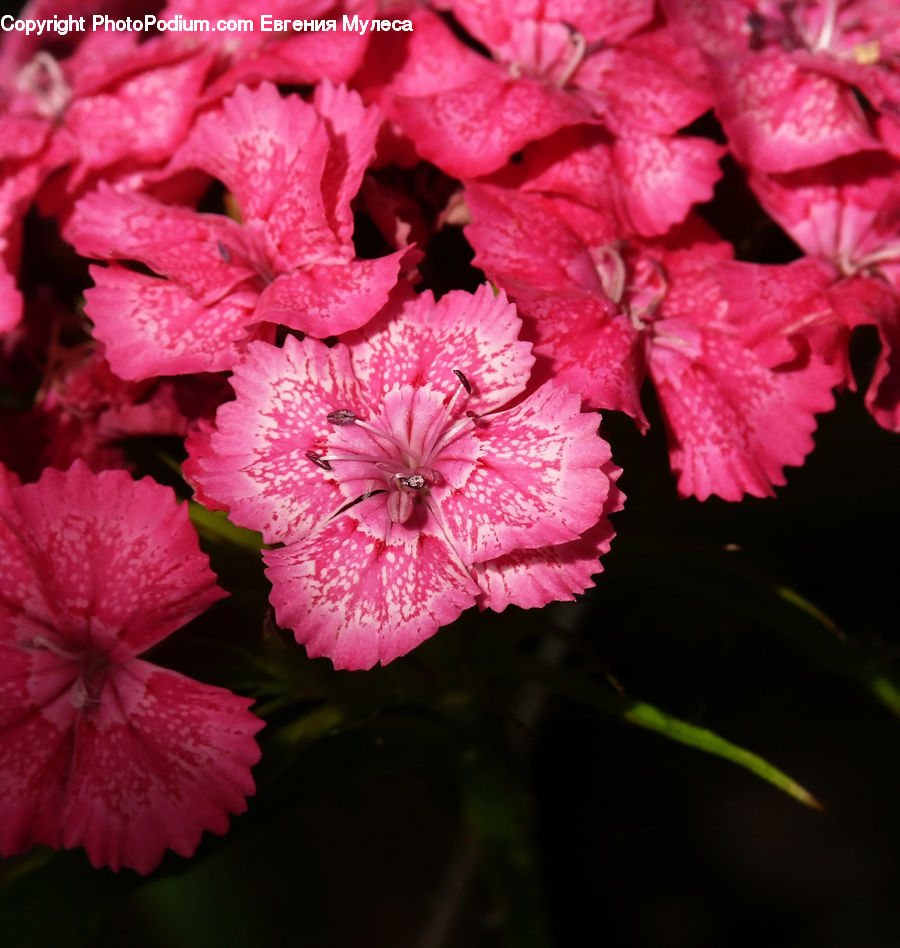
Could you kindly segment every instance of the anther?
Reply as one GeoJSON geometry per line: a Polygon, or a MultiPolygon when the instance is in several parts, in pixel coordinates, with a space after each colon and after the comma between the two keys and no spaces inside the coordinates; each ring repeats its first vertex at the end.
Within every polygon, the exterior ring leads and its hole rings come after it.
{"type": "Polygon", "coordinates": [[[327,471],[333,471],[332,465],[319,454],[317,452],[310,450],[305,453],[306,458],[310,460],[319,467],[327,471]]]}
{"type": "Polygon", "coordinates": [[[356,423],[357,418],[356,414],[351,410],[347,409],[340,409],[330,412],[327,416],[327,421],[332,424],[338,426],[344,426],[356,423]]]}
{"type": "Polygon", "coordinates": [[[230,251],[228,249],[221,241],[217,240],[217,245],[218,251],[220,255],[224,262],[228,263],[232,262],[230,251]]]}
{"type": "Polygon", "coordinates": [[[463,372],[458,369],[452,369],[453,373],[456,375],[467,394],[472,394],[472,387],[469,381],[463,372]]]}
{"type": "Polygon", "coordinates": [[[420,474],[414,474],[407,477],[400,477],[399,480],[400,484],[407,488],[414,490],[420,490],[426,486],[426,478],[420,474]]]}

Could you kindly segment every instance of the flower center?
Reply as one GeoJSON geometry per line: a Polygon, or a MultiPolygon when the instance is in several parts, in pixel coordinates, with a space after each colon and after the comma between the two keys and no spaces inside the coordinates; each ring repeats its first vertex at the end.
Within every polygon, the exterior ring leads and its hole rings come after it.
{"type": "Polygon", "coordinates": [[[66,649],[46,636],[41,635],[36,637],[30,642],[31,647],[44,649],[71,662],[76,671],[76,676],[70,690],[69,697],[74,708],[81,709],[90,709],[97,706],[107,679],[111,663],[106,653],[93,647],[66,649]]]}
{"type": "Polygon", "coordinates": [[[21,92],[33,97],[35,111],[44,118],[55,119],[62,115],[71,97],[71,92],[57,60],[47,52],[41,51],[36,53],[30,62],[21,69],[17,77],[17,85],[21,92]]]}
{"type": "Polygon", "coordinates": [[[516,78],[524,75],[543,80],[561,89],[568,84],[587,53],[587,47],[584,37],[578,32],[565,24],[530,20],[520,20],[513,23],[509,39],[497,51],[499,59],[507,63],[510,75],[516,78]]]}
{"type": "Polygon", "coordinates": [[[596,270],[605,294],[627,314],[634,328],[639,331],[645,330],[656,318],[655,314],[666,294],[668,285],[664,270],[657,260],[647,254],[641,254],[632,259],[627,259],[624,247],[620,242],[600,247],[592,248],[591,252],[596,270]]]}
{"type": "Polygon", "coordinates": [[[748,14],[746,22],[749,32],[749,47],[756,52],[770,45],[777,45],[788,52],[800,49],[812,53],[827,53],[836,59],[853,61],[862,65],[872,65],[881,59],[880,43],[863,16],[846,6],[844,12],[840,13],[840,0],[822,0],[816,3],[809,0],[792,0],[777,3],[769,1],[758,4],[757,8],[748,14]]]}
{"type": "Polygon", "coordinates": [[[348,501],[338,513],[374,495],[386,494],[386,509],[390,521],[397,524],[407,523],[419,506],[426,506],[434,490],[457,486],[460,464],[469,469],[474,462],[470,448],[461,449],[460,444],[472,431],[477,420],[475,413],[464,409],[473,388],[461,370],[454,370],[460,385],[449,397],[427,385],[421,387],[403,386],[386,393],[380,416],[370,421],[364,419],[352,408],[338,408],[325,416],[333,429],[324,451],[308,450],[305,456],[317,466],[335,475],[348,501]]]}

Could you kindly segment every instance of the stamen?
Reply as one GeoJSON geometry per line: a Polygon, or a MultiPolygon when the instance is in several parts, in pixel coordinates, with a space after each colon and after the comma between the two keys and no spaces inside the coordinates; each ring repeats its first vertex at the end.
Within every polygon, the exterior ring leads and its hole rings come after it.
{"type": "Polygon", "coordinates": [[[463,372],[457,368],[452,370],[457,377],[468,395],[472,395],[472,387],[469,381],[463,372]]]}
{"type": "Polygon", "coordinates": [[[333,514],[327,519],[331,520],[367,499],[373,496],[387,492],[384,488],[369,489],[355,499],[343,505],[333,514]]]}
{"type": "Polygon", "coordinates": [[[595,258],[595,268],[600,279],[601,285],[607,296],[615,303],[621,303],[625,291],[626,269],[624,260],[616,245],[606,245],[601,247],[592,248],[595,258]]]}
{"type": "Polygon", "coordinates": [[[69,651],[61,647],[43,635],[38,635],[27,645],[37,648],[44,648],[59,657],[76,662],[81,656],[80,652],[75,652],[69,651]]]}
{"type": "Polygon", "coordinates": [[[566,86],[581,63],[585,55],[587,49],[587,45],[583,36],[578,32],[569,27],[572,31],[571,36],[571,40],[573,47],[572,51],[564,69],[556,81],[555,85],[561,89],[566,86]]]}
{"type": "Polygon", "coordinates": [[[220,255],[224,262],[228,263],[232,262],[230,251],[228,249],[221,241],[217,240],[217,248],[220,255]]]}
{"type": "Polygon", "coordinates": [[[837,12],[837,0],[825,0],[825,14],[818,38],[812,51],[817,52],[827,49],[833,41],[835,29],[837,12]]]}
{"type": "Polygon", "coordinates": [[[357,416],[352,410],[346,409],[340,409],[331,412],[326,416],[326,420],[330,423],[337,426],[345,426],[353,424],[357,421],[357,416]]]}
{"type": "Polygon", "coordinates": [[[38,111],[46,118],[54,119],[60,115],[68,103],[71,93],[59,63],[52,55],[40,50],[20,72],[16,82],[19,88],[37,96],[39,100],[38,111]]]}
{"type": "Polygon", "coordinates": [[[401,485],[413,490],[420,490],[426,486],[426,479],[420,474],[414,474],[407,477],[400,477],[398,478],[401,485]]]}
{"type": "Polygon", "coordinates": [[[314,451],[310,450],[305,453],[305,456],[316,465],[326,471],[332,471],[333,469],[328,460],[324,459],[322,455],[314,451]]]}
{"type": "Polygon", "coordinates": [[[467,429],[470,424],[474,427],[479,417],[473,413],[467,411],[465,419],[460,419],[457,423],[446,430],[430,447],[427,456],[432,457],[436,455],[459,437],[467,429]]]}
{"type": "MultiPolygon", "coordinates": [[[[423,456],[412,449],[406,441],[398,438],[388,430],[384,430],[358,418],[351,410],[343,409],[331,413],[327,419],[332,423],[339,426],[353,424],[367,431],[376,438],[385,440],[396,447],[404,459],[404,466],[408,468],[415,468],[423,464],[423,456]],[[349,420],[339,420],[349,416],[349,420]]],[[[366,459],[361,454],[352,459],[366,459]]],[[[330,460],[335,460],[335,457],[329,457],[330,460]]],[[[338,458],[344,460],[349,458],[338,458]]]]}

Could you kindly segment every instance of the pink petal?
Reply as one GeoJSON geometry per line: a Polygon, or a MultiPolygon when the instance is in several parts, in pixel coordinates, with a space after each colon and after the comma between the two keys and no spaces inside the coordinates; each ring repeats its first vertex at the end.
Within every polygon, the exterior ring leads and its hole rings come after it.
{"type": "Polygon", "coordinates": [[[262,532],[266,543],[285,542],[300,537],[327,519],[346,502],[335,480],[306,456],[309,451],[323,453],[333,427],[325,420],[328,412],[364,403],[351,368],[348,350],[340,345],[330,349],[311,339],[301,343],[289,336],[282,350],[260,342],[249,345],[245,360],[235,367],[232,383],[239,398],[220,407],[216,420],[217,430],[211,437],[212,453],[204,458],[195,478],[205,495],[230,508],[234,523],[262,532]]]}
{"type": "Polygon", "coordinates": [[[841,159],[820,167],[804,169],[781,175],[753,174],[750,179],[754,192],[764,207],[807,253],[820,256],[847,271],[856,267],[867,255],[893,248],[895,255],[900,255],[897,245],[898,211],[900,204],[900,165],[883,153],[864,153],[841,159]]]}
{"type": "Polygon", "coordinates": [[[526,143],[547,136],[562,126],[587,120],[587,110],[571,97],[532,78],[511,78],[503,68],[461,45],[438,18],[422,11],[415,18],[415,31],[409,35],[406,59],[378,103],[387,116],[397,121],[414,142],[420,155],[455,177],[473,177],[495,170],[526,143]]]}
{"type": "Polygon", "coordinates": [[[667,424],[672,468],[679,472],[678,493],[703,500],[713,494],[734,502],[744,495],[772,496],[773,486],[785,483],[784,465],[800,465],[814,446],[815,413],[833,408],[831,390],[835,377],[832,369],[813,361],[802,371],[771,371],[734,337],[722,332],[704,331],[682,319],[658,321],[650,358],[650,368],[667,424]]]}
{"type": "MultiPolygon", "coordinates": [[[[866,395],[867,408],[878,423],[888,430],[900,431],[900,366],[897,361],[900,350],[900,292],[889,287],[880,278],[859,276],[838,282],[828,293],[842,324],[833,333],[836,341],[825,336],[825,342],[834,346],[833,350],[825,349],[822,355],[839,366],[843,365],[842,359],[847,359],[847,333],[839,331],[846,326],[872,325],[876,327],[882,346],[866,395]]],[[[847,364],[847,377],[852,383],[852,376],[847,364]]],[[[823,339],[816,339],[820,346],[823,339]]]]}
{"type": "Polygon", "coordinates": [[[840,156],[877,147],[877,143],[850,88],[823,75],[801,69],[779,51],[717,61],[713,76],[714,87],[718,94],[717,111],[738,159],[764,172],[782,172],[829,161],[840,156]]]}
{"type": "Polygon", "coordinates": [[[194,492],[194,500],[211,510],[228,510],[227,505],[220,503],[207,495],[200,484],[205,478],[206,469],[205,464],[206,459],[212,455],[210,440],[215,428],[213,424],[201,418],[188,432],[185,442],[185,450],[188,456],[182,464],[182,475],[187,483],[191,486],[194,492]]]}
{"type": "Polygon", "coordinates": [[[280,625],[293,629],[299,643],[305,644],[310,657],[328,656],[337,668],[366,669],[378,663],[385,664],[406,653],[473,605],[478,588],[442,540],[393,523],[382,540],[361,529],[351,514],[333,520],[301,542],[263,553],[273,588],[270,598],[280,625]]]}
{"type": "Polygon", "coordinates": [[[194,299],[175,283],[113,265],[109,267],[91,267],[90,272],[96,287],[85,291],[85,312],[94,323],[95,337],[105,344],[107,357],[114,372],[125,379],[137,380],[162,375],[230,369],[237,357],[237,344],[248,337],[246,326],[255,320],[253,314],[258,298],[257,291],[246,284],[209,307],[194,299]]]}
{"type": "Polygon", "coordinates": [[[466,194],[474,219],[465,232],[476,250],[475,262],[510,294],[525,317],[529,334],[536,339],[535,353],[543,357],[536,368],[543,378],[554,375],[587,398],[591,406],[626,411],[645,425],[639,394],[644,375],[643,344],[638,333],[603,291],[597,268],[586,247],[572,228],[557,216],[548,201],[539,195],[524,194],[493,187],[468,185],[466,194]]]}
{"type": "Polygon", "coordinates": [[[0,595],[0,642],[12,643],[33,638],[35,624],[53,628],[54,609],[45,596],[45,588],[36,570],[23,536],[23,527],[16,506],[19,484],[16,476],[0,465],[4,478],[3,495],[0,499],[0,595]]]}
{"type": "Polygon", "coordinates": [[[835,280],[835,269],[822,261],[806,258],[781,266],[765,266],[735,261],[712,261],[698,255],[693,262],[697,272],[690,279],[684,263],[687,255],[683,255],[678,268],[678,286],[673,280],[673,298],[666,301],[666,313],[685,315],[703,310],[697,304],[697,287],[705,283],[709,294],[708,311],[714,311],[725,303],[727,322],[741,329],[741,341],[770,367],[785,365],[797,359],[805,360],[810,348],[821,354],[813,340],[833,326],[837,318],[826,292],[835,280]]]}
{"type": "Polygon", "coordinates": [[[80,254],[102,259],[139,261],[161,275],[169,278],[185,287],[194,299],[213,303],[242,281],[256,276],[256,270],[246,262],[249,255],[242,229],[228,218],[218,215],[201,215],[186,207],[168,207],[145,195],[134,192],[117,192],[101,183],[100,189],[80,199],[64,233],[80,254]]]}
{"type": "MultiPolygon", "coordinates": [[[[328,41],[323,43],[321,34],[317,32],[296,34],[292,33],[271,42],[252,56],[236,55],[234,65],[211,83],[203,95],[203,102],[214,102],[241,86],[253,87],[266,80],[287,86],[312,85],[324,78],[336,83],[347,82],[360,65],[369,42],[369,36],[350,31],[339,30],[328,34],[328,41]]],[[[283,16],[290,19],[298,18],[302,14],[292,6],[283,16]]],[[[257,14],[258,6],[249,4],[245,16],[252,17],[257,14]]],[[[197,15],[205,18],[211,15],[205,5],[197,15]]],[[[361,18],[371,18],[374,13],[361,12],[361,18]]],[[[305,19],[315,14],[302,13],[305,19]]],[[[332,3],[323,4],[326,10],[332,3]]]]}
{"type": "Polygon", "coordinates": [[[467,238],[476,250],[475,264],[502,284],[508,281],[536,286],[546,290],[571,290],[573,283],[584,289],[602,293],[602,285],[594,262],[585,245],[571,227],[555,213],[552,205],[541,195],[527,194],[493,186],[476,185],[470,182],[465,189],[466,199],[474,220],[466,229],[467,238]]]}
{"type": "Polygon", "coordinates": [[[439,6],[449,8],[468,31],[490,47],[499,46],[507,40],[513,23],[519,20],[531,19],[564,23],[581,33],[589,43],[602,39],[609,44],[614,44],[651,21],[654,13],[652,0],[624,0],[614,3],[609,0],[550,0],[539,5],[530,0],[509,0],[501,7],[486,0],[447,0],[439,6]]]}
{"type": "Polygon", "coordinates": [[[482,417],[474,431],[481,443],[480,456],[464,489],[440,499],[441,518],[465,552],[466,561],[482,561],[498,557],[517,549],[548,546],[575,540],[601,517],[610,484],[599,468],[610,459],[609,446],[597,435],[598,415],[580,412],[580,399],[561,386],[548,383],[509,410],[482,417]]]}
{"type": "Polygon", "coordinates": [[[262,291],[254,319],[282,324],[320,338],[341,334],[358,328],[367,322],[387,303],[390,291],[397,282],[399,268],[407,251],[402,250],[381,258],[349,261],[337,264],[315,264],[307,268],[280,275],[262,291]]]}
{"type": "Polygon", "coordinates": [[[882,349],[865,398],[866,407],[879,425],[891,431],[900,432],[900,305],[897,305],[891,315],[879,321],[877,327],[882,345],[882,349]]]}
{"type": "MultiPolygon", "coordinates": [[[[476,564],[475,577],[482,591],[479,597],[479,607],[500,612],[510,605],[526,608],[540,608],[554,601],[572,601],[576,596],[594,585],[592,577],[604,569],[598,559],[608,552],[615,532],[606,516],[576,541],[530,550],[518,550],[496,559],[476,564]]],[[[622,508],[624,497],[611,483],[606,513],[622,508]]],[[[611,478],[618,475],[618,469],[608,463],[605,473],[611,478]]]]}
{"type": "Polygon", "coordinates": [[[61,828],[59,820],[72,751],[70,728],[76,710],[64,695],[76,674],[72,663],[44,649],[31,651],[0,641],[0,758],[3,762],[0,772],[0,855],[7,857],[39,844],[61,846],[61,828]]]}
{"type": "Polygon", "coordinates": [[[551,134],[563,126],[585,121],[589,117],[585,109],[563,94],[527,77],[517,79],[505,78],[499,67],[494,67],[446,91],[418,97],[396,97],[388,104],[383,104],[384,111],[399,123],[408,136],[412,138],[420,155],[454,177],[477,177],[497,169],[526,144],[551,134]]]}
{"type": "Polygon", "coordinates": [[[19,488],[13,496],[21,524],[16,531],[53,617],[49,624],[65,639],[82,648],[88,644],[126,656],[143,651],[192,619],[226,594],[218,587],[189,520],[186,506],[176,504],[173,491],[146,478],[136,482],[124,471],[106,471],[96,475],[78,461],[66,473],[47,468],[39,482],[19,488]]]}
{"type": "Polygon", "coordinates": [[[522,325],[514,308],[501,291],[495,295],[488,285],[483,285],[473,294],[452,290],[435,303],[429,292],[398,304],[390,303],[378,317],[356,333],[346,336],[345,341],[350,349],[354,371],[367,398],[377,405],[385,392],[396,384],[420,385],[424,380],[445,392],[457,392],[461,383],[453,370],[459,370],[465,375],[472,389],[469,404],[470,410],[483,411],[499,407],[522,392],[527,383],[533,363],[530,344],[517,339],[522,325]]]}
{"type": "Polygon", "coordinates": [[[702,60],[693,46],[678,43],[671,29],[656,29],[639,34],[618,46],[608,45],[586,58],[576,73],[574,82],[581,90],[585,90],[607,127],[620,134],[641,129],[650,134],[672,135],[690,124],[712,107],[713,103],[702,60]]]}
{"type": "Polygon", "coordinates": [[[105,167],[126,158],[148,161],[166,160],[180,144],[193,115],[192,104],[196,99],[210,62],[210,58],[201,56],[170,66],[165,66],[142,73],[121,83],[113,93],[103,93],[75,100],[69,107],[65,117],[68,127],[75,132],[79,145],[79,163],[75,178],[76,184],[91,169],[105,167]],[[90,129],[90,134],[84,136],[83,129],[90,129]]]}
{"type": "Polygon", "coordinates": [[[613,148],[615,165],[623,185],[624,202],[628,219],[636,233],[646,236],[662,234],[672,226],[684,220],[693,204],[710,200],[713,194],[713,188],[720,175],[718,162],[724,150],[710,141],[693,137],[665,138],[636,133],[617,139],[613,148]]]}
{"type": "Polygon", "coordinates": [[[255,792],[250,768],[261,756],[253,736],[263,723],[248,711],[249,700],[136,659],[115,668],[108,678],[97,709],[82,714],[76,726],[75,749],[63,818],[65,847],[84,846],[94,867],[108,866],[115,870],[124,865],[146,874],[157,866],[167,848],[187,857],[193,854],[205,829],[221,835],[228,827],[228,815],[246,811],[245,797],[255,792]]]}
{"type": "Polygon", "coordinates": [[[536,340],[534,350],[539,359],[538,366],[548,378],[555,378],[581,394],[590,408],[623,411],[635,419],[644,431],[648,424],[641,405],[640,392],[646,373],[644,338],[627,317],[604,296],[576,289],[551,293],[506,283],[526,319],[526,325],[536,340]]]}
{"type": "MultiPolygon", "coordinates": [[[[267,221],[274,212],[277,220],[300,218],[305,214],[312,215],[314,226],[321,227],[325,217],[319,187],[329,143],[326,127],[314,108],[296,96],[281,96],[273,85],[264,83],[254,90],[241,86],[222,105],[221,109],[201,116],[191,130],[184,145],[173,160],[173,167],[198,166],[225,183],[236,198],[244,220],[267,221]],[[286,187],[287,180],[300,172],[294,167],[300,159],[306,172],[305,187],[299,190],[286,187]]],[[[285,226],[279,225],[274,229],[281,234],[285,226]]]]}
{"type": "Polygon", "coordinates": [[[326,80],[317,86],[313,101],[315,108],[325,120],[331,143],[321,182],[321,187],[327,213],[333,232],[345,244],[351,244],[354,226],[350,202],[360,189],[364,173],[374,154],[376,140],[383,118],[375,106],[365,107],[358,94],[342,86],[336,87],[326,80]]]}
{"type": "MultiPolygon", "coordinates": [[[[718,161],[724,150],[701,138],[649,135],[638,129],[628,129],[618,138],[601,128],[583,125],[565,129],[526,148],[521,170],[523,192],[544,194],[547,208],[554,208],[579,234],[585,243],[604,244],[636,233],[654,237],[685,219],[692,204],[709,199],[720,172],[718,161]]],[[[506,202],[523,203],[521,196],[506,202]]]]}
{"type": "Polygon", "coordinates": [[[35,155],[40,151],[53,127],[52,122],[46,118],[32,115],[13,115],[8,113],[3,116],[6,132],[4,139],[0,144],[0,161],[12,161],[19,159],[28,158],[35,155]]]}

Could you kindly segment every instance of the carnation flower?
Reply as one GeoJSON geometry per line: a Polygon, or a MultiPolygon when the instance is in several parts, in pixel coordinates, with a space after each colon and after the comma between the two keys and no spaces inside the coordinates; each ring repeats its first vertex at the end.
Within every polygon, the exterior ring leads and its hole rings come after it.
{"type": "Polygon", "coordinates": [[[203,831],[225,832],[229,814],[245,811],[245,797],[255,791],[249,768],[260,758],[254,735],[263,724],[246,709],[251,702],[224,689],[205,685],[136,657],[224,596],[199,547],[184,506],[176,505],[172,491],[147,479],[135,482],[125,471],[107,471],[95,476],[79,461],[66,474],[49,468],[38,483],[21,487],[0,468],[0,756],[0,854],[7,856],[37,844],[69,848],[83,846],[94,866],[129,867],[146,874],[157,865],[168,847],[187,857],[195,851],[203,831]]]}
{"type": "Polygon", "coordinates": [[[357,259],[353,243],[353,218],[350,206],[373,151],[381,118],[375,108],[365,108],[357,94],[323,81],[310,104],[295,96],[282,97],[269,83],[251,91],[242,86],[221,107],[198,118],[170,169],[200,168],[222,181],[234,196],[242,221],[164,204],[144,194],[102,188],[80,201],[65,233],[81,254],[114,261],[110,267],[90,269],[97,287],[86,291],[86,312],[95,324],[95,336],[104,342],[112,369],[125,379],[231,368],[241,346],[256,335],[260,324],[280,323],[323,338],[359,327],[383,305],[396,280],[403,251],[376,259],[357,259]],[[124,267],[124,261],[138,261],[154,272],[150,275],[124,267]]]}
{"type": "MultiPolygon", "coordinates": [[[[58,61],[49,51],[37,48],[47,40],[23,33],[5,34],[0,53],[0,113],[5,131],[0,143],[0,332],[13,328],[21,317],[21,298],[14,279],[19,265],[22,221],[30,205],[53,172],[67,169],[55,184],[55,200],[68,209],[73,195],[89,176],[103,170],[116,175],[169,159],[182,140],[193,115],[196,98],[210,64],[209,56],[166,50],[156,38],[140,45],[134,33],[86,32],[72,55],[58,61]]],[[[32,10],[40,19],[50,11],[32,10]]]]}
{"type": "Polygon", "coordinates": [[[752,174],[751,183],[762,204],[807,254],[819,258],[830,272],[830,298],[833,309],[817,321],[813,341],[816,351],[841,370],[849,385],[853,383],[847,347],[851,328],[861,325],[875,325],[883,346],[866,394],[866,405],[877,422],[888,430],[900,431],[900,163],[881,151],[844,157],[828,164],[779,175],[752,174]]]}
{"type": "MultiPolygon", "coordinates": [[[[800,261],[789,267],[765,267],[732,261],[730,246],[712,238],[710,230],[693,219],[661,240],[594,242],[589,211],[579,206],[571,209],[579,229],[556,214],[563,202],[474,184],[465,193],[475,221],[465,231],[477,252],[475,262],[515,298],[536,348],[560,378],[580,389],[591,406],[626,411],[646,428],[639,392],[647,375],[653,379],[667,425],[672,466],[678,473],[680,494],[738,500],[746,493],[767,497],[784,479],[783,466],[801,463],[813,446],[814,414],[833,408],[831,389],[840,376],[812,355],[803,336],[804,323],[829,316],[831,308],[823,292],[830,280],[828,268],[816,261],[800,261]]],[[[606,232],[606,220],[600,215],[597,232],[606,232]]]]}
{"type": "Polygon", "coordinates": [[[665,0],[663,5],[672,20],[683,28],[682,42],[698,46],[707,56],[718,113],[737,159],[765,172],[783,172],[821,163],[879,145],[858,97],[858,90],[884,119],[895,122],[900,99],[900,76],[896,64],[900,40],[900,13],[896,4],[877,0],[811,0],[783,3],[776,0],[665,0]]]}
{"type": "MultiPolygon", "coordinates": [[[[491,59],[462,44],[441,19],[423,8],[414,13],[415,32],[392,38],[393,50],[388,56],[373,46],[357,83],[410,138],[421,156],[457,178],[478,177],[502,167],[522,147],[577,125],[574,147],[587,152],[576,168],[560,172],[572,187],[595,190],[595,181],[602,181],[602,193],[622,190],[642,227],[665,230],[658,217],[676,214],[685,201],[707,198],[718,173],[718,150],[711,142],[678,133],[712,106],[701,57],[691,47],[677,43],[669,28],[657,19],[653,0],[613,4],[604,0],[558,4],[537,4],[520,0],[500,6],[473,0],[443,0],[432,5],[447,8],[472,38],[489,52],[491,59]],[[595,173],[583,169],[599,164],[595,173]]],[[[559,161],[571,138],[563,134],[541,162],[559,161]]]]}
{"type": "Polygon", "coordinates": [[[221,407],[207,448],[191,468],[205,496],[229,506],[234,522],[261,531],[266,543],[282,545],[264,553],[277,618],[315,656],[328,655],[337,667],[366,668],[401,656],[471,605],[501,609],[510,604],[537,606],[584,591],[613,535],[604,515],[622,505],[607,444],[597,436],[597,416],[580,412],[580,398],[552,383],[525,394],[533,361],[528,344],[517,340],[520,322],[506,298],[484,286],[474,295],[452,291],[435,304],[429,295],[392,301],[373,323],[330,348],[314,340],[287,339],[283,349],[254,342],[232,378],[238,399],[221,407]]]}

